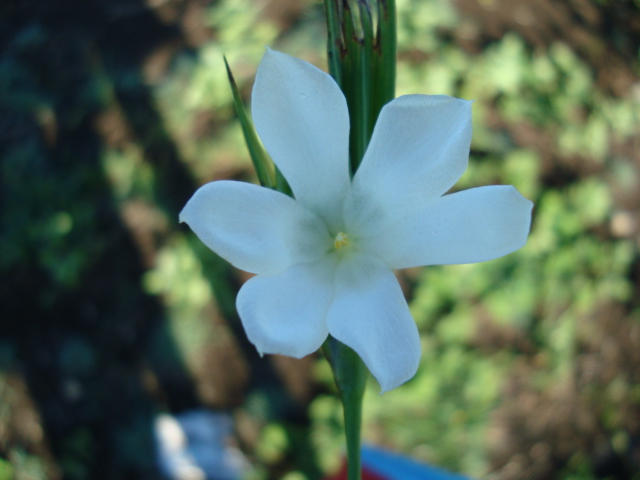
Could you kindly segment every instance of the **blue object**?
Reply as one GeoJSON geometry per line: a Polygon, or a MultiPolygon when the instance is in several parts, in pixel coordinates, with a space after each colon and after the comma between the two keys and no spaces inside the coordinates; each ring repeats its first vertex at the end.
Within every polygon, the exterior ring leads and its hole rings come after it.
{"type": "Polygon", "coordinates": [[[382,476],[387,477],[391,480],[471,480],[470,478],[451,473],[413,460],[409,458],[378,448],[370,446],[363,446],[361,451],[362,457],[362,464],[370,470],[382,476]]]}
{"type": "Polygon", "coordinates": [[[214,412],[203,409],[198,409],[175,415],[161,414],[156,419],[155,428],[158,462],[163,477],[168,480],[194,479],[201,480],[239,480],[248,469],[249,464],[240,451],[227,441],[232,434],[232,417],[226,412],[214,412]]]}

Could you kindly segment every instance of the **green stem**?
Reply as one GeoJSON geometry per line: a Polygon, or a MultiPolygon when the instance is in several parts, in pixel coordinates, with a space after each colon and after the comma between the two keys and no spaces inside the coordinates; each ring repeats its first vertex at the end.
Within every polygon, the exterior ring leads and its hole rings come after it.
{"type": "Polygon", "coordinates": [[[350,348],[332,337],[329,337],[323,346],[323,350],[331,365],[341,401],[343,406],[348,465],[348,480],[361,480],[361,464],[360,443],[362,420],[362,404],[367,378],[367,371],[366,367],[358,355],[350,348]]]}
{"type": "MultiPolygon", "coordinates": [[[[396,53],[396,27],[395,0],[325,0],[328,31],[328,55],[329,71],[345,95],[350,117],[350,160],[351,174],[355,173],[367,149],[377,118],[383,106],[395,97],[396,53]],[[378,23],[374,27],[374,13],[378,23]]],[[[362,421],[362,404],[367,376],[367,368],[355,351],[330,336],[322,347],[331,365],[341,401],[343,405],[348,465],[348,480],[361,480],[361,464],[360,441],[362,421]]]]}

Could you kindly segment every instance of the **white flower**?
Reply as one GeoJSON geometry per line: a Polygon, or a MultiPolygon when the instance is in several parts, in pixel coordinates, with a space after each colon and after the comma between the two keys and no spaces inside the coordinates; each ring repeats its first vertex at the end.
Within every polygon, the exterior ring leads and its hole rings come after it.
{"type": "Polygon", "coordinates": [[[471,134],[471,102],[445,96],[410,95],[397,98],[382,109],[366,154],[354,178],[350,179],[348,163],[349,119],[345,98],[332,78],[308,63],[268,49],[258,69],[252,96],[253,120],[263,144],[292,187],[294,198],[256,185],[232,181],[217,181],[202,186],[179,215],[207,246],[241,270],[257,274],[243,285],[237,297],[237,308],[247,334],[260,353],[281,354],[300,358],[317,350],[330,334],[356,351],[386,392],[414,376],[421,356],[419,335],[393,270],[407,267],[481,262],[503,256],[523,246],[529,233],[532,204],[511,186],[486,186],[443,196],[467,168],[471,134]]]}

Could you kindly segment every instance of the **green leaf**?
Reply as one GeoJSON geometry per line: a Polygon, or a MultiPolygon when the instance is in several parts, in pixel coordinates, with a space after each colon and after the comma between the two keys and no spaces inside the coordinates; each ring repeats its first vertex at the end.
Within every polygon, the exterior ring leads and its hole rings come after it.
{"type": "Polygon", "coordinates": [[[241,124],[245,140],[259,181],[262,186],[273,189],[276,188],[276,178],[272,162],[268,154],[264,148],[259,138],[252,121],[245,108],[240,95],[232,73],[226,58],[223,55],[229,81],[233,95],[234,105],[241,124]]]}
{"type": "Polygon", "coordinates": [[[373,69],[373,87],[372,91],[373,99],[373,110],[372,114],[376,119],[383,106],[395,97],[396,67],[397,34],[396,32],[397,26],[395,0],[379,0],[377,3],[377,16],[378,20],[376,36],[374,46],[373,69]]]}
{"type": "Polygon", "coordinates": [[[342,16],[341,6],[340,2],[335,2],[331,0],[325,0],[325,5],[327,22],[328,36],[327,52],[329,69],[330,74],[340,86],[342,83],[341,58],[344,48],[344,41],[340,24],[342,16]]]}
{"type": "Polygon", "coordinates": [[[382,107],[395,97],[396,57],[396,23],[395,0],[325,0],[328,31],[328,60],[330,72],[342,90],[346,98],[351,121],[350,138],[350,163],[352,175],[356,171],[363,157],[374,129],[375,123],[382,107]]]}

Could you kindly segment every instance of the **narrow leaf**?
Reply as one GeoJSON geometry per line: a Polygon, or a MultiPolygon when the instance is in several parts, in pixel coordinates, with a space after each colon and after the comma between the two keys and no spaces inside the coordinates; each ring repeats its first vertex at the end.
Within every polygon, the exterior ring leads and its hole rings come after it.
{"type": "Polygon", "coordinates": [[[327,49],[329,72],[336,82],[340,85],[342,84],[342,78],[341,59],[344,49],[344,44],[343,33],[341,29],[341,5],[333,0],[324,0],[327,20],[328,38],[327,49]]]}
{"type": "Polygon", "coordinates": [[[373,98],[372,117],[376,120],[380,111],[385,104],[395,98],[397,37],[396,30],[396,11],[395,0],[377,0],[377,16],[378,22],[374,50],[373,75],[373,98]]]}
{"type": "Polygon", "coordinates": [[[370,81],[363,77],[370,77],[371,71],[364,75],[362,69],[365,64],[364,55],[364,39],[359,36],[356,22],[359,12],[355,15],[349,3],[343,0],[343,21],[345,52],[342,61],[342,82],[341,87],[346,98],[349,111],[351,127],[350,132],[350,166],[352,175],[355,173],[363,157],[368,141],[366,137],[366,126],[368,122],[363,115],[366,110],[369,100],[367,91],[363,91],[363,86],[370,81]]]}
{"type": "Polygon", "coordinates": [[[358,5],[362,27],[363,36],[360,62],[359,88],[361,99],[359,103],[361,117],[363,118],[361,135],[362,151],[362,155],[364,155],[373,131],[376,118],[373,118],[371,108],[373,103],[372,98],[373,93],[372,88],[375,78],[373,70],[373,58],[374,30],[372,14],[368,0],[358,0],[358,5]]]}
{"type": "Polygon", "coordinates": [[[245,108],[240,95],[235,81],[228,63],[226,57],[223,57],[226,69],[233,96],[236,112],[240,121],[245,141],[247,146],[259,181],[262,186],[273,189],[277,186],[273,167],[273,163],[263,146],[256,131],[252,121],[245,108]]]}

